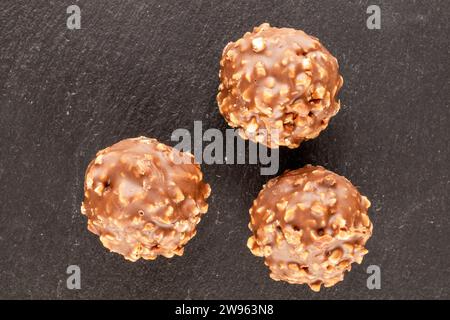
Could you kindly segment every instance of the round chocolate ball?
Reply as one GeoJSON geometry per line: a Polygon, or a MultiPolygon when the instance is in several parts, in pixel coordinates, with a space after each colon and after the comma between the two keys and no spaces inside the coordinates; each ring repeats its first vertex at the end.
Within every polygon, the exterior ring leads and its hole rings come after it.
{"type": "Polygon", "coordinates": [[[270,180],[261,190],[250,211],[251,220],[249,227],[253,234],[249,239],[247,245],[254,255],[264,257],[265,263],[270,269],[270,278],[296,284],[308,284],[312,290],[319,291],[322,284],[327,288],[343,280],[345,271],[350,271],[352,262],[361,263],[364,255],[368,252],[364,246],[372,233],[372,224],[367,213],[370,203],[347,179],[321,167],[309,165],[303,168],[286,172],[280,176],[270,180]]]}
{"type": "Polygon", "coordinates": [[[135,261],[140,258],[152,260],[161,255],[168,258],[183,254],[184,246],[196,233],[196,226],[208,207],[206,200],[210,193],[210,186],[203,182],[199,165],[195,164],[193,156],[188,153],[184,153],[150,138],[140,137],[123,140],[99,152],[96,157],[88,166],[85,177],[84,192],[85,197],[81,209],[82,213],[88,217],[88,230],[99,236],[103,245],[111,251],[121,254],[128,260],[135,261]]]}
{"type": "Polygon", "coordinates": [[[242,138],[265,144],[270,147],[286,146],[290,148],[297,148],[302,141],[315,138],[326,128],[331,117],[337,113],[340,107],[337,95],[344,81],[338,72],[338,62],[318,40],[302,31],[289,28],[275,28],[266,23],[247,33],[240,39],[227,45],[224,49],[220,65],[220,84],[217,99],[220,111],[230,126],[238,128],[242,138]]]}

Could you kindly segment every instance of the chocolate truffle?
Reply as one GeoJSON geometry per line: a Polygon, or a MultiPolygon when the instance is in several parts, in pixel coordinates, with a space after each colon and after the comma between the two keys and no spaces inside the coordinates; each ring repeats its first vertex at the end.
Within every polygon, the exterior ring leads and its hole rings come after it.
{"type": "Polygon", "coordinates": [[[88,217],[88,229],[99,236],[103,245],[111,251],[121,254],[128,260],[135,261],[140,258],[152,260],[161,255],[168,258],[183,254],[184,246],[196,233],[196,226],[208,207],[206,200],[210,193],[210,186],[203,182],[199,165],[194,163],[194,157],[188,153],[184,153],[150,138],[140,137],[123,140],[99,152],[96,157],[88,166],[85,177],[84,192],[85,198],[81,208],[82,213],[88,217]]]}
{"type": "Polygon", "coordinates": [[[261,190],[250,211],[251,220],[249,227],[253,234],[249,239],[247,245],[254,255],[264,257],[265,263],[270,269],[271,279],[286,281],[293,284],[308,284],[312,290],[319,291],[322,284],[327,288],[343,280],[345,271],[350,271],[352,262],[361,263],[364,255],[368,252],[364,246],[372,233],[372,225],[367,213],[370,203],[347,179],[321,167],[309,165],[303,168],[286,172],[280,176],[270,180],[261,190]]]}
{"type": "Polygon", "coordinates": [[[302,31],[289,28],[276,28],[264,23],[235,42],[231,42],[224,48],[220,66],[220,84],[217,99],[220,111],[230,126],[238,128],[242,138],[262,143],[272,148],[283,146],[294,148],[298,147],[302,141],[317,137],[322,130],[326,128],[331,117],[337,113],[340,107],[337,95],[344,81],[338,71],[338,62],[320,42],[317,38],[308,35],[302,31]]]}

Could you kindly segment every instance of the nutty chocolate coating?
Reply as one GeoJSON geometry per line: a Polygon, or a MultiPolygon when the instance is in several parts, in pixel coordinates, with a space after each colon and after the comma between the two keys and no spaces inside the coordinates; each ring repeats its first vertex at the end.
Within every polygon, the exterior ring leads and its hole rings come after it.
{"type": "Polygon", "coordinates": [[[181,152],[154,139],[140,137],[123,140],[97,153],[97,157],[89,164],[86,172],[84,189],[85,198],[81,208],[83,214],[88,217],[88,229],[99,236],[101,241],[106,248],[122,255],[128,260],[135,261],[140,258],[152,260],[161,255],[168,258],[183,254],[184,246],[196,233],[196,226],[208,207],[206,200],[210,193],[210,186],[203,182],[199,165],[194,163],[192,154],[181,152]]]}
{"type": "Polygon", "coordinates": [[[283,146],[294,148],[298,147],[302,141],[315,138],[326,128],[331,117],[339,111],[340,103],[336,99],[339,90],[343,84],[343,80],[338,71],[338,62],[318,40],[302,31],[289,28],[275,28],[266,23],[247,33],[240,39],[227,45],[224,49],[220,65],[220,84],[217,99],[220,111],[230,126],[238,128],[242,138],[262,143],[272,148],[283,146]]]}
{"type": "Polygon", "coordinates": [[[345,271],[350,271],[352,262],[360,264],[367,251],[364,246],[372,233],[372,224],[367,213],[370,203],[366,197],[361,195],[347,179],[321,167],[308,165],[303,168],[287,172],[269,181],[262,189],[250,210],[251,221],[249,227],[253,234],[248,240],[247,245],[254,255],[265,257],[265,263],[270,269],[272,279],[285,281],[295,284],[308,284],[312,290],[319,291],[322,284],[327,288],[343,280],[345,271]]]}

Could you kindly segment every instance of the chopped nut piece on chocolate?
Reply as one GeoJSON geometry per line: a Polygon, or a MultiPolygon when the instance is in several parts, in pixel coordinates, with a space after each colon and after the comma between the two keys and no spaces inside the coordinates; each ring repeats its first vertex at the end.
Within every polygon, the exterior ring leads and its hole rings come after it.
{"type": "Polygon", "coordinates": [[[230,126],[239,128],[241,137],[262,143],[272,148],[283,146],[294,148],[298,147],[302,141],[315,138],[328,124],[330,118],[336,114],[341,106],[336,96],[344,81],[339,73],[337,61],[317,39],[299,30],[288,28],[275,28],[266,23],[245,34],[239,41],[229,43],[224,49],[220,65],[220,84],[217,99],[220,111],[230,126]]]}
{"type": "Polygon", "coordinates": [[[275,280],[280,280],[295,284],[308,284],[312,290],[319,291],[322,284],[326,287],[332,286],[343,279],[345,271],[350,271],[352,262],[361,263],[364,255],[368,252],[364,247],[372,232],[372,224],[367,213],[370,203],[347,179],[321,167],[308,165],[303,168],[286,172],[280,176],[270,180],[261,190],[250,211],[250,222],[249,227],[253,234],[246,244],[255,256],[264,256],[266,265],[271,269],[270,277],[275,280]]]}
{"type": "Polygon", "coordinates": [[[85,196],[81,210],[88,218],[88,229],[99,236],[103,245],[111,251],[121,254],[128,260],[135,261],[140,258],[152,260],[161,255],[168,258],[183,254],[184,246],[195,234],[201,215],[206,213],[208,207],[206,200],[210,193],[210,186],[203,182],[199,164],[195,163],[192,154],[184,153],[163,144],[154,139],[140,137],[120,141],[112,146],[98,152],[96,158],[89,165],[86,172],[84,191],[85,196]]]}

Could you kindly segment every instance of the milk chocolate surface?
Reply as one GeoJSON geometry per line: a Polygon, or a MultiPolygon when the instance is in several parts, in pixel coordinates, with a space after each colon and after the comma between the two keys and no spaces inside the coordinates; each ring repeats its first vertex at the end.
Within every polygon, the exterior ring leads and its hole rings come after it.
{"type": "Polygon", "coordinates": [[[238,128],[242,138],[262,143],[272,148],[283,146],[294,148],[298,147],[302,141],[317,137],[322,130],[326,128],[331,117],[337,113],[340,107],[337,95],[343,83],[343,79],[339,73],[337,60],[316,38],[308,35],[302,31],[289,28],[276,28],[264,23],[235,42],[231,42],[224,48],[220,66],[220,84],[217,99],[220,111],[230,126],[238,128]]]}
{"type": "Polygon", "coordinates": [[[85,178],[85,196],[82,206],[82,213],[88,217],[88,229],[99,236],[101,241],[106,248],[122,255],[128,260],[135,261],[140,258],[152,260],[161,255],[169,258],[174,256],[183,254],[184,246],[196,233],[196,226],[200,221],[202,214],[206,213],[208,207],[206,200],[210,193],[210,186],[203,182],[199,165],[194,163],[194,156],[179,151],[163,144],[154,139],[140,137],[120,141],[112,146],[98,152],[96,157],[88,166],[85,178]]]}
{"type": "Polygon", "coordinates": [[[249,227],[253,234],[248,241],[248,246],[254,255],[263,257],[271,272],[271,278],[297,284],[307,284],[315,291],[319,291],[322,284],[329,287],[342,280],[346,271],[350,271],[352,262],[360,263],[367,251],[364,246],[372,233],[372,224],[367,213],[370,203],[347,179],[321,167],[308,165],[303,168],[287,172],[269,181],[262,189],[250,210],[251,221],[249,227]]]}

